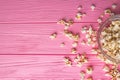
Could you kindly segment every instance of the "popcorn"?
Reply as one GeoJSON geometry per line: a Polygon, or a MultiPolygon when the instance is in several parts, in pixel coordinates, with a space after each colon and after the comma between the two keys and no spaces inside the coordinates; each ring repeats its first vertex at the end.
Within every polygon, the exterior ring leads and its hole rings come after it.
{"type": "Polygon", "coordinates": [[[60,47],[64,47],[65,45],[65,43],[63,41],[60,45],[60,47]]]}
{"type": "Polygon", "coordinates": [[[82,19],[83,14],[80,12],[78,12],[75,17],[75,19],[80,20],[82,19]]]}
{"type": "Polygon", "coordinates": [[[91,7],[90,7],[93,12],[96,7],[94,4],[93,5],[92,3],[91,7]]]}
{"type": "Polygon", "coordinates": [[[111,10],[109,9],[105,9],[104,14],[111,14],[111,10]]]}
{"type": "Polygon", "coordinates": [[[72,48],[71,51],[71,53],[75,54],[77,51],[77,49],[76,48],[72,48]]]}
{"type": "Polygon", "coordinates": [[[87,31],[87,29],[85,25],[83,28],[82,26],[81,33],[86,33],[87,31]]]}
{"type": "Polygon", "coordinates": [[[82,5],[78,6],[77,10],[81,10],[82,9],[82,5]]]}
{"type": "Polygon", "coordinates": [[[100,19],[99,17],[97,20],[98,23],[101,23],[102,21],[101,17],[100,19]]]}
{"type": "Polygon", "coordinates": [[[85,76],[85,72],[83,71],[81,71],[80,74],[81,80],[84,80],[85,76]]]}
{"type": "Polygon", "coordinates": [[[68,20],[62,19],[58,21],[57,24],[60,24],[65,26],[65,29],[68,29],[74,22],[72,19],[68,20]]]}
{"type": "Polygon", "coordinates": [[[103,67],[103,71],[107,72],[111,70],[110,69],[108,65],[106,65],[103,67]]]}
{"type": "Polygon", "coordinates": [[[78,46],[78,42],[76,41],[75,40],[72,44],[73,47],[77,47],[78,46]]]}
{"type": "Polygon", "coordinates": [[[115,9],[117,6],[117,4],[112,4],[112,9],[115,9]]]}
{"type": "Polygon", "coordinates": [[[87,67],[86,72],[88,74],[92,74],[93,70],[93,68],[94,67],[91,66],[87,67]]]}
{"type": "Polygon", "coordinates": [[[68,30],[64,30],[64,32],[65,36],[66,36],[70,39],[75,40],[73,41],[78,41],[80,37],[79,34],[75,34],[68,30]]]}
{"type": "Polygon", "coordinates": [[[85,39],[84,41],[83,39],[81,42],[82,45],[85,45],[86,43],[85,39]]]}
{"type": "Polygon", "coordinates": [[[72,62],[70,58],[68,57],[64,57],[64,61],[67,66],[71,66],[72,64],[72,62]]]}
{"type": "Polygon", "coordinates": [[[84,52],[82,55],[78,54],[77,55],[74,60],[74,62],[78,63],[77,64],[77,66],[81,67],[84,63],[88,62],[88,58],[86,56],[84,52]]]}
{"type": "Polygon", "coordinates": [[[48,37],[51,39],[55,39],[57,37],[57,33],[56,32],[52,34],[48,37]]]}

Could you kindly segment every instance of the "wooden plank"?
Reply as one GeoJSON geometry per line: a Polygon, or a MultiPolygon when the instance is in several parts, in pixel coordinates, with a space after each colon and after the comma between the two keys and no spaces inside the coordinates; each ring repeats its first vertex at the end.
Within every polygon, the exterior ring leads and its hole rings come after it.
{"type": "MultiPolygon", "coordinates": [[[[64,27],[55,23],[50,24],[50,23],[48,24],[0,24],[0,54],[66,54],[71,53],[70,50],[71,50],[73,41],[69,39],[63,35],[63,31],[64,27]],[[59,33],[58,34],[56,39],[52,40],[48,37],[55,32],[59,33]],[[61,48],[60,45],[63,42],[65,42],[65,47],[61,48]]],[[[84,46],[80,44],[81,40],[85,38],[83,33],[82,35],[80,31],[80,30],[82,27],[83,26],[88,25],[88,28],[91,23],[76,23],[71,26],[70,29],[71,30],[75,33],[80,33],[81,37],[80,42],[79,40],[78,52],[84,52],[87,48],[88,53],[90,53],[92,52],[88,50],[92,49],[88,46],[84,46]]],[[[97,29],[99,24],[95,23],[93,24],[92,24],[95,29],[97,29]]]]}
{"type": "MultiPolygon", "coordinates": [[[[65,56],[61,56],[49,55],[48,56],[44,55],[39,56],[33,55],[31,56],[30,54],[29,56],[23,55],[19,56],[15,55],[9,56],[11,55],[0,55],[0,80],[79,80],[80,78],[79,73],[81,70],[85,70],[86,66],[91,65],[93,65],[94,68],[93,75],[94,80],[100,79],[105,80],[105,79],[107,80],[110,78],[104,76],[104,71],[103,73],[102,68],[104,64],[104,63],[95,58],[95,55],[88,55],[89,57],[89,63],[87,63],[82,67],[81,68],[76,66],[76,64],[72,64],[74,65],[70,67],[64,65],[63,58],[65,56]]],[[[75,57],[73,56],[69,56],[73,59],[75,57]]]]}
{"type": "Polygon", "coordinates": [[[59,20],[61,18],[65,17],[69,18],[73,18],[74,20],[74,17],[77,11],[77,7],[80,5],[84,5],[83,6],[82,12],[86,12],[87,14],[87,16],[80,21],[78,22],[96,22],[97,19],[99,15],[103,12],[105,8],[110,8],[113,3],[117,3],[118,7],[113,11],[119,11],[119,0],[93,0],[89,1],[85,0],[56,0],[46,0],[48,1],[42,0],[0,0],[0,23],[24,23],[41,22],[55,22],[59,20]],[[96,5],[96,7],[95,11],[91,11],[90,7],[92,3],[96,5]]]}

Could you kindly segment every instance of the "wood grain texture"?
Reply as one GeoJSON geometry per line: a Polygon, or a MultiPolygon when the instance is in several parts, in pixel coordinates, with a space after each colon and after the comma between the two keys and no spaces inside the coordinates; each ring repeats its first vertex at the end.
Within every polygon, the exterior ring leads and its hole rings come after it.
{"type": "MultiPolygon", "coordinates": [[[[47,56],[39,56],[31,55],[33,56],[27,55],[28,56],[23,55],[19,56],[8,56],[10,55],[6,56],[4,55],[2,56],[1,54],[0,62],[1,60],[0,65],[0,80],[12,80],[10,79],[17,80],[79,80],[80,78],[79,73],[80,71],[85,69],[87,65],[91,64],[91,63],[93,63],[94,68],[93,75],[96,75],[92,77],[96,80],[100,78],[103,80],[109,79],[108,77],[104,77],[103,79],[104,73],[102,70],[102,66],[105,64],[100,61],[101,60],[95,59],[95,55],[88,55],[90,56],[89,61],[92,62],[90,63],[88,63],[83,66],[85,67],[80,67],[82,68],[76,66],[75,64],[71,67],[65,66],[63,62],[63,57],[65,56],[55,56],[51,55],[47,56]]],[[[69,56],[73,59],[75,57],[73,56],[69,56]]]]}
{"type": "MultiPolygon", "coordinates": [[[[45,24],[46,23],[42,24],[0,24],[1,27],[2,25],[0,32],[0,53],[3,54],[71,54],[71,50],[73,41],[68,39],[68,38],[64,36],[63,32],[64,28],[62,25],[59,25],[55,23],[49,24],[45,24]],[[54,32],[57,32],[58,34],[56,39],[52,40],[48,37],[54,32]],[[65,47],[61,48],[60,45],[63,42],[65,42],[65,47]]],[[[71,30],[75,33],[79,33],[81,37],[79,42],[79,46],[76,48],[78,48],[78,52],[82,52],[86,51],[86,47],[87,49],[89,54],[92,52],[88,50],[92,49],[90,48],[92,47],[81,45],[80,41],[81,42],[85,38],[84,34],[83,34],[80,32],[82,27],[86,25],[89,27],[91,24],[92,23],[76,23],[71,26],[70,29],[71,30]]],[[[98,28],[98,24],[96,23],[93,24],[94,29],[96,29],[98,28]]]]}
{"type": "Polygon", "coordinates": [[[58,19],[65,17],[69,18],[73,18],[74,20],[74,17],[77,11],[77,7],[80,5],[84,6],[83,7],[82,12],[86,12],[87,13],[87,17],[83,18],[80,22],[96,22],[97,19],[99,15],[103,12],[105,8],[111,8],[111,6],[113,3],[117,3],[118,5],[117,11],[119,11],[119,0],[89,0],[91,1],[85,0],[58,0],[40,0],[1,0],[0,3],[0,23],[21,23],[42,22],[54,22],[58,21],[58,19]],[[94,12],[90,9],[91,4],[95,4],[96,6],[96,8],[94,12]]]}
{"type": "Polygon", "coordinates": [[[78,67],[77,68],[75,64],[74,63],[72,67],[68,67],[64,65],[63,58],[65,56],[69,56],[73,59],[76,55],[70,53],[70,49],[72,48],[71,43],[74,41],[72,41],[67,38],[62,34],[64,27],[55,23],[60,19],[63,18],[71,19],[70,18],[74,19],[75,15],[77,12],[77,7],[80,5],[84,6],[83,7],[82,12],[86,12],[88,14],[80,21],[74,20],[75,22],[71,28],[70,26],[70,30],[71,30],[75,33],[79,32],[81,37],[80,41],[86,37],[82,34],[80,32],[81,27],[85,25],[93,25],[94,29],[98,29],[99,27],[98,26],[97,19],[101,13],[103,13],[104,9],[109,8],[111,8],[112,3],[117,3],[117,7],[113,12],[119,13],[120,4],[119,2],[120,0],[67,0],[0,0],[0,80],[80,80],[79,72],[85,69],[87,65],[92,65],[94,66],[94,70],[92,75],[94,79],[95,80],[110,80],[109,77],[104,76],[105,72],[101,71],[103,66],[105,64],[96,58],[96,54],[91,53],[91,47],[86,46],[82,46],[80,42],[77,48],[79,53],[86,51],[89,58],[89,63],[86,63],[82,68],[78,67]],[[48,36],[54,32],[58,32],[58,37],[54,40],[50,40],[48,36]],[[95,11],[91,11],[90,7],[91,3],[96,5],[95,11]],[[60,44],[61,42],[65,42],[66,44],[64,48],[60,48],[60,44]]]}

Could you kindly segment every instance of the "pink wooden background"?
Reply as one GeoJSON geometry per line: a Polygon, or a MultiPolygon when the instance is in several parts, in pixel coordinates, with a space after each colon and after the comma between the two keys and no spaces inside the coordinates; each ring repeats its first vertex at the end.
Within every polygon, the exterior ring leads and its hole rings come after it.
{"type": "Polygon", "coordinates": [[[103,62],[96,58],[96,54],[92,54],[90,50],[91,50],[91,48],[87,48],[87,46],[78,46],[78,52],[82,52],[87,50],[87,53],[89,57],[89,63],[85,64],[82,68],[77,67],[74,65],[71,67],[67,67],[65,66],[63,61],[63,57],[68,55],[72,57],[76,56],[75,55],[70,53],[70,50],[72,41],[64,37],[61,33],[63,30],[63,26],[55,24],[60,19],[64,17],[69,18],[73,18],[74,20],[74,17],[77,11],[77,7],[80,5],[84,6],[83,7],[82,11],[87,13],[87,16],[80,21],[75,21],[75,23],[70,29],[76,32],[80,31],[81,27],[81,26],[93,24],[94,28],[98,28],[97,18],[98,18],[100,14],[104,11],[105,8],[110,8],[113,3],[117,3],[117,8],[115,11],[117,14],[119,11],[120,0],[0,0],[0,80],[80,80],[79,72],[85,68],[85,66],[89,65],[93,65],[94,66],[93,77],[94,80],[109,80],[109,77],[104,76],[105,72],[101,71],[104,64],[103,62]],[[51,40],[49,39],[49,35],[56,31],[58,32],[58,36],[55,40],[51,40]],[[95,11],[91,11],[90,7],[91,3],[96,5],[95,11]],[[65,48],[60,48],[60,43],[64,41],[66,44],[65,48]]]}

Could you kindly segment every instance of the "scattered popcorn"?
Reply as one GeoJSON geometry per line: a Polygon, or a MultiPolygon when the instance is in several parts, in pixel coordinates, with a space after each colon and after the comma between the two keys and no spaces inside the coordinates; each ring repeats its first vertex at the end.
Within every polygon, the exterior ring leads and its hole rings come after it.
{"type": "Polygon", "coordinates": [[[103,68],[103,71],[107,72],[110,71],[110,67],[107,65],[106,64],[103,68]]]}
{"type": "Polygon", "coordinates": [[[81,33],[86,33],[87,31],[87,27],[85,25],[83,28],[82,26],[81,33]]]}
{"type": "Polygon", "coordinates": [[[86,16],[86,13],[83,13],[82,15],[83,17],[86,16]]]}
{"type": "Polygon", "coordinates": [[[85,80],[93,80],[92,76],[90,76],[85,80]]]}
{"type": "Polygon", "coordinates": [[[117,6],[117,4],[112,4],[112,9],[115,9],[117,6]]]}
{"type": "Polygon", "coordinates": [[[93,68],[94,67],[91,66],[87,67],[86,72],[88,74],[92,74],[93,70],[93,68]]]}
{"type": "Polygon", "coordinates": [[[81,80],[84,80],[85,78],[85,73],[86,72],[82,71],[80,73],[81,80]]]}
{"type": "Polygon", "coordinates": [[[90,26],[87,32],[90,34],[88,35],[92,35],[93,31],[94,31],[92,27],[93,26],[90,26]]]}
{"type": "Polygon", "coordinates": [[[102,21],[101,17],[100,19],[99,17],[97,20],[98,23],[101,23],[102,21]]]}
{"type": "Polygon", "coordinates": [[[82,45],[86,45],[86,41],[84,40],[82,40],[81,43],[82,45]]]}
{"type": "Polygon", "coordinates": [[[57,22],[57,23],[65,26],[65,29],[68,29],[74,22],[72,19],[68,20],[68,21],[64,19],[62,19],[57,22]]]}
{"type": "Polygon", "coordinates": [[[93,51],[91,52],[95,54],[100,53],[99,49],[95,48],[94,48],[90,51],[93,51]]]}
{"type": "Polygon", "coordinates": [[[63,19],[62,19],[58,21],[57,24],[62,24],[63,25],[67,22],[63,19]]]}
{"type": "Polygon", "coordinates": [[[60,47],[64,47],[65,45],[65,43],[63,41],[60,45],[60,47]]]}
{"type": "Polygon", "coordinates": [[[76,48],[72,48],[71,51],[71,53],[75,54],[77,51],[77,49],[76,48]]]}
{"type": "Polygon", "coordinates": [[[70,31],[68,30],[64,30],[64,32],[65,36],[66,36],[70,39],[75,40],[73,41],[78,41],[80,37],[79,34],[74,34],[70,31]]]}
{"type": "Polygon", "coordinates": [[[64,57],[64,61],[67,66],[71,66],[72,64],[72,62],[70,58],[68,57],[64,57]]]}
{"type": "Polygon", "coordinates": [[[72,44],[73,47],[77,47],[78,46],[78,42],[76,41],[75,40],[72,44]]]}
{"type": "Polygon", "coordinates": [[[75,17],[75,19],[80,20],[82,19],[83,14],[80,12],[78,12],[75,17]]]}
{"type": "MultiPolygon", "coordinates": [[[[110,23],[110,28],[108,25],[108,29],[104,29],[101,33],[103,39],[101,40],[103,48],[107,53],[108,54],[111,56],[120,60],[120,49],[119,51],[120,47],[120,38],[118,38],[120,35],[120,21],[113,21],[111,25],[110,23]]],[[[84,34],[87,40],[82,40],[81,43],[82,45],[86,45],[86,44],[91,46],[94,48],[91,51],[96,54],[97,54],[97,57],[101,59],[107,64],[116,64],[112,62],[105,57],[103,56],[105,55],[101,54],[100,50],[97,49],[99,48],[95,48],[99,46],[97,44],[96,46],[97,38],[97,34],[96,36],[97,31],[95,31],[92,27],[91,25],[88,29],[86,26],[81,28],[81,33],[86,33],[84,34]]],[[[58,21],[58,24],[60,24],[64,26],[64,35],[75,42],[72,43],[72,47],[74,48],[71,49],[71,53],[75,54],[76,52],[77,54],[77,49],[76,48],[78,45],[80,39],[80,35],[79,33],[75,33],[69,30],[69,27],[75,22],[72,20],[68,20],[62,19],[58,21]]],[[[105,65],[103,68],[104,71],[106,71],[106,75],[107,75],[111,76],[111,80],[115,80],[120,79],[120,72],[117,72],[119,71],[114,68],[116,67],[112,67],[112,69],[109,68],[109,66],[105,65]]],[[[74,59],[74,63],[75,61],[76,65],[80,67],[84,64],[88,62],[88,56],[87,58],[85,53],[83,54],[78,54],[77,55],[74,59]]],[[[93,71],[93,67],[92,66],[88,66],[86,70],[86,74],[84,71],[81,71],[80,74],[81,80],[89,80],[93,80],[92,76],[90,76],[86,79],[85,78],[85,74],[91,75],[93,71]]],[[[111,16],[115,14],[113,13],[112,13],[110,9],[106,9],[102,15],[100,15],[100,16],[97,20],[98,23],[102,23],[102,20],[105,14],[109,14],[111,16]]],[[[81,20],[85,15],[86,17],[86,13],[80,12],[77,12],[76,16],[74,17],[78,20],[81,20]]],[[[64,60],[64,61],[67,66],[69,66],[73,65],[72,61],[69,57],[65,57],[64,60]]],[[[54,33],[52,34],[51,34],[50,38],[52,39],[56,38],[57,34],[58,33],[54,33]]],[[[94,5],[93,3],[90,8],[91,8],[92,11],[94,11],[96,7],[95,3],[94,5]]],[[[115,9],[117,6],[118,5],[114,4],[112,5],[112,9],[115,9]]],[[[60,47],[64,47],[65,45],[65,44],[63,41],[60,45],[60,47]]],[[[77,11],[80,11],[82,8],[81,4],[77,9],[79,10],[77,11]]]]}
{"type": "Polygon", "coordinates": [[[82,55],[78,54],[77,55],[74,60],[75,63],[77,63],[77,66],[80,67],[85,63],[88,62],[88,58],[86,56],[84,52],[82,55]]]}
{"type": "Polygon", "coordinates": [[[86,38],[89,39],[91,37],[90,34],[86,34],[86,38]]]}
{"type": "Polygon", "coordinates": [[[91,9],[93,12],[96,7],[93,3],[91,6],[91,9]]]}
{"type": "Polygon", "coordinates": [[[110,76],[111,78],[111,80],[119,80],[120,76],[120,73],[118,69],[117,68],[113,68],[109,70],[110,71],[106,73],[105,76],[110,76]]]}
{"type": "Polygon", "coordinates": [[[55,39],[57,37],[57,33],[56,32],[52,34],[48,37],[51,39],[55,39]]]}
{"type": "Polygon", "coordinates": [[[98,53],[97,56],[97,58],[101,60],[101,61],[105,61],[107,59],[102,55],[104,54],[98,53]]]}
{"type": "Polygon", "coordinates": [[[77,10],[81,10],[82,9],[82,5],[78,6],[77,10]]]}
{"type": "Polygon", "coordinates": [[[79,62],[81,58],[80,55],[81,54],[76,54],[78,55],[74,58],[74,62],[79,62]]]}
{"type": "Polygon", "coordinates": [[[83,66],[83,62],[79,61],[78,60],[77,65],[78,67],[82,67],[83,66]]]}
{"type": "Polygon", "coordinates": [[[111,10],[109,9],[105,9],[104,14],[111,14],[111,10]]]}
{"type": "Polygon", "coordinates": [[[88,43],[91,43],[92,41],[92,39],[91,38],[87,38],[88,43]]]}

